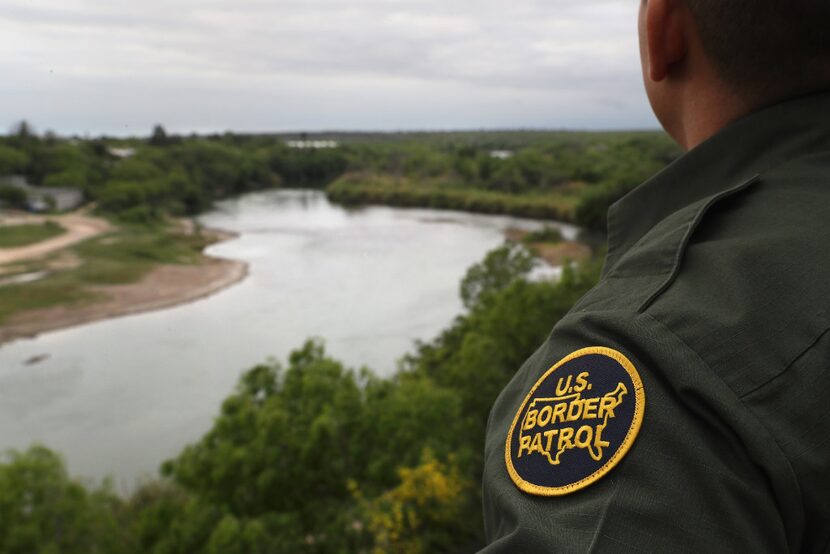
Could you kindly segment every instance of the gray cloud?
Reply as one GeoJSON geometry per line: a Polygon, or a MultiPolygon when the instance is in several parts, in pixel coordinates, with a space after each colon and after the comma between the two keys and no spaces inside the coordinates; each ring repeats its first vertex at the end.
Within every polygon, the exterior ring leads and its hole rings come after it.
{"type": "Polygon", "coordinates": [[[6,77],[0,88],[0,125],[24,118],[62,132],[144,132],[157,120],[176,130],[266,130],[347,128],[395,129],[406,128],[557,127],[599,128],[655,126],[640,87],[635,30],[636,3],[619,0],[576,2],[569,0],[352,0],[142,0],[6,0],[0,10],[0,69],[6,77]]]}

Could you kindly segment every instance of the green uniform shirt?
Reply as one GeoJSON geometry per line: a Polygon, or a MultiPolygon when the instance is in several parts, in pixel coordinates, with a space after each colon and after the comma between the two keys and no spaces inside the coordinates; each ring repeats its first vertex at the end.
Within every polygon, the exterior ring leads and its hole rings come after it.
{"type": "Polygon", "coordinates": [[[488,421],[483,492],[488,553],[580,552],[830,552],[830,159],[830,96],[830,92],[791,100],[763,110],[730,125],[614,205],[609,213],[609,250],[601,280],[553,330],[548,340],[520,369],[496,401],[488,421]],[[576,357],[551,373],[550,369],[576,351],[576,357]],[[557,420],[556,403],[566,404],[557,420]]]}

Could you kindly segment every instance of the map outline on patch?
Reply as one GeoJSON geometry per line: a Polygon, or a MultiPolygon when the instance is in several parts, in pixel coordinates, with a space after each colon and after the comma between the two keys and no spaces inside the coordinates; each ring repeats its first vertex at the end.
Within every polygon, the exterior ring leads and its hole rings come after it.
{"type": "Polygon", "coordinates": [[[639,434],[645,412],[645,392],[641,378],[633,363],[621,352],[608,347],[592,346],[571,353],[544,372],[525,397],[512,422],[505,443],[505,461],[509,475],[516,486],[526,493],[542,496],[561,496],[578,491],[596,482],[609,473],[627,454],[639,434]]]}

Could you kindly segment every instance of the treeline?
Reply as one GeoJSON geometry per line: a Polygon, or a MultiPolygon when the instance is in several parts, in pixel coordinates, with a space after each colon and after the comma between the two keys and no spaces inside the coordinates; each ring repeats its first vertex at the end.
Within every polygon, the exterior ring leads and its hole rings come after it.
{"type": "MultiPolygon", "coordinates": [[[[655,132],[599,133],[525,132],[353,134],[302,136],[224,134],[201,137],[170,136],[158,125],[148,140],[87,139],[63,139],[51,134],[39,135],[23,122],[8,136],[0,139],[0,175],[23,174],[34,185],[80,188],[102,211],[130,221],[146,221],[167,214],[195,214],[208,208],[214,200],[253,190],[283,186],[325,188],[333,201],[349,204],[381,203],[390,205],[447,208],[570,220],[587,227],[603,228],[606,206],[675,158],[680,151],[664,134],[655,132]],[[337,142],[335,148],[291,148],[288,139],[302,140],[327,138],[337,142]]],[[[15,193],[0,187],[0,199],[10,199],[15,193]]]]}
{"type": "Polygon", "coordinates": [[[607,207],[677,157],[681,151],[663,133],[651,132],[591,133],[526,133],[521,143],[522,133],[503,133],[485,134],[475,140],[475,135],[453,134],[438,143],[406,143],[398,142],[375,146],[375,150],[386,150],[386,154],[365,170],[345,175],[328,187],[328,193],[333,200],[348,204],[375,203],[408,206],[442,207],[488,213],[499,213],[570,221],[589,228],[604,229],[607,207]]]}
{"type": "Polygon", "coordinates": [[[460,287],[467,311],[432,342],[419,344],[391,378],[380,378],[367,369],[352,370],[326,355],[322,343],[311,341],[290,355],[287,364],[263,364],[243,374],[234,392],[224,402],[210,432],[162,466],[163,477],[138,489],[128,500],[117,497],[106,487],[88,488],[69,478],[58,455],[40,447],[12,454],[0,466],[0,552],[208,553],[471,553],[482,545],[481,481],[485,425],[492,402],[525,359],[544,341],[551,328],[598,278],[597,263],[566,270],[560,282],[527,280],[533,260],[519,245],[498,248],[468,272],[460,287]]]}
{"type": "Polygon", "coordinates": [[[78,188],[82,190],[87,200],[96,203],[100,211],[134,223],[156,220],[165,215],[193,215],[205,210],[217,199],[246,192],[290,183],[294,186],[323,186],[347,169],[342,153],[331,151],[300,152],[288,148],[283,142],[270,139],[242,140],[232,135],[205,137],[170,137],[158,126],[149,140],[81,139],[62,139],[50,134],[39,136],[22,122],[11,135],[0,140],[0,175],[24,175],[28,182],[37,186],[78,188]]]}

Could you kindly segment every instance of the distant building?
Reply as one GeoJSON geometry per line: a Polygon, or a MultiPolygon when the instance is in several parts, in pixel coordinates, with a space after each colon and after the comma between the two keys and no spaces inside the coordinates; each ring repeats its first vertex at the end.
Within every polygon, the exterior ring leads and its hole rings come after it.
{"type": "Polygon", "coordinates": [[[136,153],[136,148],[126,147],[121,148],[117,147],[108,147],[107,151],[111,155],[118,158],[124,159],[132,157],[136,153]]]}
{"type": "Polygon", "coordinates": [[[318,149],[337,148],[339,145],[337,141],[331,140],[289,140],[285,142],[289,148],[308,149],[318,149]]]}
{"type": "Polygon", "coordinates": [[[490,152],[490,156],[493,158],[504,160],[511,158],[515,154],[511,151],[507,150],[494,150],[490,152]]]}
{"type": "Polygon", "coordinates": [[[83,204],[83,193],[80,189],[49,187],[36,187],[27,183],[25,177],[15,175],[11,176],[0,177],[0,185],[12,186],[26,192],[28,209],[34,212],[54,211],[67,211],[75,209],[83,204]]]}

